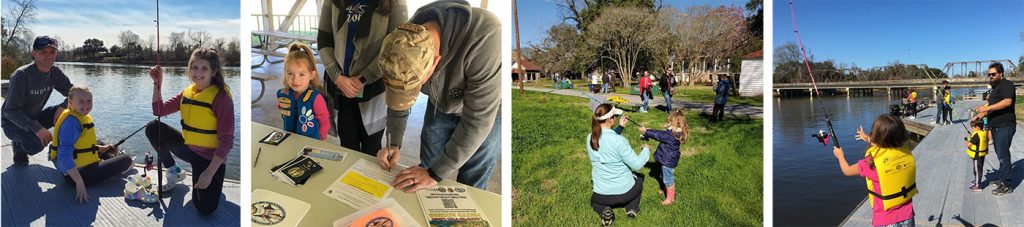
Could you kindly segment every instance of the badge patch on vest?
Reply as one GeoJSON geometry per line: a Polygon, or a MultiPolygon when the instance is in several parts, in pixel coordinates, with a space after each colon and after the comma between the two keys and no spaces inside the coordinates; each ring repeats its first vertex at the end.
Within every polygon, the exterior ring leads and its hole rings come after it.
{"type": "Polygon", "coordinates": [[[458,88],[453,88],[455,89],[450,89],[448,92],[448,97],[453,99],[455,98],[459,98],[463,97],[465,92],[464,89],[458,88]]]}

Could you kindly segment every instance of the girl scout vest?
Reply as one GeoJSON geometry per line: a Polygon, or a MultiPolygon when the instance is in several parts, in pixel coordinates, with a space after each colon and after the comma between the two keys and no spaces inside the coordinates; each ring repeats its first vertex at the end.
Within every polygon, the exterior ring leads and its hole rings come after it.
{"type": "Polygon", "coordinates": [[[317,89],[308,88],[305,93],[296,98],[293,90],[286,88],[278,91],[277,95],[279,103],[279,110],[283,119],[284,129],[289,132],[297,133],[315,139],[320,139],[319,130],[320,124],[313,112],[313,105],[315,98],[321,94],[317,89]]]}
{"type": "Polygon", "coordinates": [[[912,155],[908,146],[904,146],[900,148],[882,148],[871,146],[865,154],[865,157],[870,157],[873,161],[871,168],[876,170],[877,172],[880,191],[874,191],[874,185],[870,179],[865,178],[866,183],[868,189],[869,199],[872,207],[883,206],[883,210],[889,210],[893,207],[906,203],[919,192],[916,187],[915,173],[916,174],[914,157],[912,155]],[[875,204],[874,198],[878,198],[882,200],[883,204],[875,204]]]}
{"type": "Polygon", "coordinates": [[[987,150],[988,141],[987,132],[983,130],[979,130],[972,133],[969,138],[972,138],[976,136],[979,138],[979,143],[972,146],[968,146],[966,153],[973,159],[979,157],[983,157],[987,155],[988,149],[987,150]]]}
{"type": "Polygon", "coordinates": [[[184,138],[185,144],[195,146],[207,148],[215,148],[218,146],[217,133],[217,120],[212,109],[214,99],[221,89],[215,86],[210,86],[203,90],[197,93],[193,88],[194,84],[185,88],[182,92],[180,107],[181,117],[182,135],[184,138]]]}
{"type": "MultiPolygon", "coordinates": [[[[98,153],[97,141],[94,129],[93,119],[87,115],[82,115],[70,109],[65,109],[59,116],[53,128],[53,140],[50,146],[49,157],[50,160],[56,160],[58,146],[63,143],[59,138],[60,128],[66,119],[70,116],[76,117],[81,125],[82,131],[78,138],[74,143],[74,147],[73,158],[75,163],[75,167],[80,168],[100,161],[98,153]]],[[[64,144],[72,141],[63,141],[64,144]]]]}

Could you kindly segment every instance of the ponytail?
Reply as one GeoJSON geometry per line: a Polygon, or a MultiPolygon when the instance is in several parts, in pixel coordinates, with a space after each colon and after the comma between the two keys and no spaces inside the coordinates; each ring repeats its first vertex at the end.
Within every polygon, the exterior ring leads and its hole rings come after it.
{"type": "MultiPolygon", "coordinates": [[[[285,68],[292,62],[297,61],[305,62],[308,69],[311,73],[311,78],[310,86],[315,89],[323,91],[323,86],[320,82],[318,72],[316,68],[316,61],[312,49],[308,46],[304,44],[300,43],[290,45],[288,53],[285,58],[285,68]]],[[[289,84],[287,84],[287,80],[282,80],[283,85],[284,84],[285,88],[289,87],[289,84]]]]}
{"type": "Polygon", "coordinates": [[[603,121],[598,118],[606,114],[611,111],[612,107],[610,104],[601,104],[596,108],[593,116],[592,117],[590,147],[596,152],[599,148],[599,143],[600,137],[602,133],[602,129],[601,124],[606,121],[610,120],[610,118],[603,121]]]}

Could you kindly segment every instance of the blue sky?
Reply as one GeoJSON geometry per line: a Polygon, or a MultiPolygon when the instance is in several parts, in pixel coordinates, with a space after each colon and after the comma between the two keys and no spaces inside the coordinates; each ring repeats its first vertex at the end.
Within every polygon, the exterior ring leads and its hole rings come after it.
{"type": "MultiPolygon", "coordinates": [[[[1020,34],[1024,31],[1024,1],[1017,0],[1003,1],[847,1],[843,2],[823,1],[794,1],[797,24],[806,49],[818,60],[834,59],[839,63],[854,63],[863,68],[882,66],[897,60],[907,64],[925,63],[934,68],[942,68],[946,62],[956,61],[1009,59],[1015,63],[1024,52],[1024,43],[1020,34]]],[[[774,19],[773,48],[789,42],[796,42],[788,1],[774,1],[774,19]]]]}
{"type": "MultiPolygon", "coordinates": [[[[60,36],[65,42],[80,47],[86,38],[97,38],[104,41],[107,47],[117,43],[117,34],[124,30],[131,30],[145,40],[156,33],[154,20],[156,15],[156,0],[90,0],[84,1],[40,0],[38,4],[38,21],[31,25],[32,31],[38,35],[60,36]]],[[[161,42],[166,42],[170,32],[184,31],[188,29],[205,29],[215,38],[238,38],[240,31],[240,0],[165,0],[160,2],[161,32],[161,42]]],[[[12,5],[13,1],[3,0],[4,13],[12,5]]]]}
{"type": "MultiPolygon", "coordinates": [[[[519,27],[522,48],[528,47],[530,43],[540,43],[546,35],[545,33],[552,25],[560,23],[562,12],[555,3],[559,0],[524,0],[518,1],[519,27]]],[[[698,5],[709,5],[713,6],[728,5],[735,5],[740,7],[744,7],[747,1],[745,0],[703,0],[687,1],[669,0],[663,2],[683,11],[688,7],[698,5]]],[[[514,49],[515,42],[513,33],[512,45],[514,49]]]]}

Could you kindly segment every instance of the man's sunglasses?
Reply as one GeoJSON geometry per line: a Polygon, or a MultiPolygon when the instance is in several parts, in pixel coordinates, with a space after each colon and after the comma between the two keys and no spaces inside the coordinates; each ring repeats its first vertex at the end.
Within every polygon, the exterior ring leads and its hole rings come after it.
{"type": "Polygon", "coordinates": [[[996,73],[990,73],[989,72],[988,77],[995,77],[996,75],[996,73]]]}

